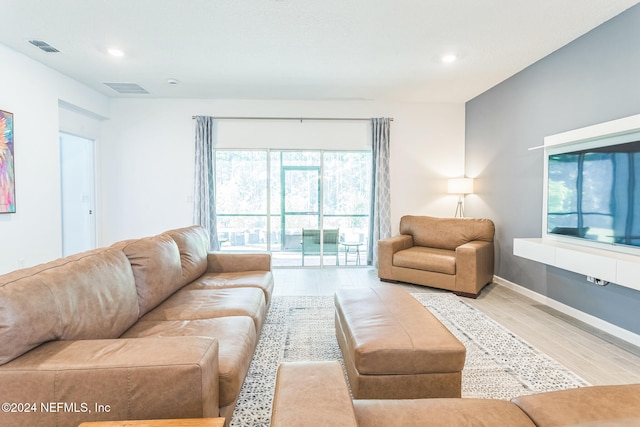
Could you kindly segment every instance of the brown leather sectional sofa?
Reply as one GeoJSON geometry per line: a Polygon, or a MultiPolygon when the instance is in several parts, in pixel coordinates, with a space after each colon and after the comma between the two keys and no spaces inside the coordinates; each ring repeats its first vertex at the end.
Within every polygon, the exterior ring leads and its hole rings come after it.
{"type": "Polygon", "coordinates": [[[83,421],[174,418],[225,417],[230,418],[249,367],[273,291],[270,254],[207,253],[208,237],[204,228],[195,226],[166,232],[156,236],[126,241],[0,276],[0,400],[3,404],[0,419],[1,426],[76,426],[83,421]]]}
{"type": "Polygon", "coordinates": [[[341,365],[336,362],[303,362],[282,364],[278,370],[271,422],[271,427],[303,426],[308,427],[386,427],[391,426],[414,427],[503,427],[555,427],[564,426],[605,427],[640,426],[640,384],[586,387],[524,396],[508,401],[488,399],[454,398],[408,399],[384,399],[352,400],[341,365]]]}

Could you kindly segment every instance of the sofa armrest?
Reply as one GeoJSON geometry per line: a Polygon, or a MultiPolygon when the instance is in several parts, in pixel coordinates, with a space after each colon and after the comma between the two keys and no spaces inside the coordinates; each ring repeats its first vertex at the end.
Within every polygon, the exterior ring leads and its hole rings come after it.
{"type": "Polygon", "coordinates": [[[511,400],[518,406],[539,426],[580,425],[598,426],[639,425],[640,417],[640,384],[626,384],[622,385],[591,386],[522,396],[511,400]]]}
{"type": "Polygon", "coordinates": [[[213,338],[199,337],[155,337],[126,339],[59,341],[46,343],[0,367],[0,402],[16,403],[16,411],[0,412],[0,425],[75,425],[87,421],[141,419],[217,417],[219,413],[218,341],[213,338]]]}
{"type": "Polygon", "coordinates": [[[384,239],[378,241],[378,276],[382,279],[392,279],[393,277],[391,269],[393,264],[393,255],[397,252],[401,250],[407,249],[413,246],[413,239],[411,235],[398,235],[390,238],[384,239]]]}
{"type": "Polygon", "coordinates": [[[212,252],[207,254],[207,273],[241,272],[252,271],[271,271],[271,253],[234,253],[212,252]]]}
{"type": "Polygon", "coordinates": [[[330,362],[294,362],[284,363],[279,366],[276,379],[276,386],[272,410],[271,427],[283,427],[298,426],[313,427],[336,426],[353,427],[357,426],[352,400],[348,388],[341,365],[336,361],[330,362]]]}
{"type": "Polygon", "coordinates": [[[488,283],[493,279],[494,267],[494,246],[493,242],[479,241],[472,241],[457,247],[456,252],[456,291],[463,293],[475,295],[488,283]]]}

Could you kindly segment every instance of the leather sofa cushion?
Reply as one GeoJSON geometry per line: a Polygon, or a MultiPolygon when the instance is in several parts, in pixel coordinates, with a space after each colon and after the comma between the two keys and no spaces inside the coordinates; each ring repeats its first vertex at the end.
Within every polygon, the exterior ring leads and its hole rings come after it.
{"type": "Polygon", "coordinates": [[[142,320],[188,320],[205,319],[232,316],[247,316],[252,318],[257,332],[261,331],[267,310],[263,293],[259,288],[232,288],[231,289],[195,290],[181,290],[144,316],[142,320]]]}
{"type": "Polygon", "coordinates": [[[145,314],[166,299],[181,287],[182,269],[180,255],[177,244],[170,236],[161,234],[156,236],[121,242],[114,245],[125,253],[131,265],[137,290],[140,316],[145,314]]]}
{"type": "Polygon", "coordinates": [[[121,251],[109,249],[101,249],[44,264],[0,277],[0,343],[12,343],[0,345],[0,364],[5,363],[47,341],[62,340],[117,338],[137,320],[139,314],[135,284],[129,261],[121,251]]]}
{"type": "Polygon", "coordinates": [[[181,285],[185,285],[203,275],[207,268],[207,256],[209,245],[209,236],[207,230],[200,226],[192,226],[179,229],[171,230],[164,233],[169,236],[176,242],[180,255],[182,271],[182,276],[181,285]]]}
{"type": "Polygon", "coordinates": [[[415,246],[408,249],[396,252],[393,256],[393,266],[421,270],[453,275],[456,274],[456,252],[451,250],[423,247],[419,246],[415,246]]]}
{"type": "Polygon", "coordinates": [[[54,267],[66,265],[71,261],[73,261],[93,255],[99,254],[109,249],[102,247],[99,248],[75,254],[49,261],[48,262],[25,268],[16,270],[0,275],[1,283],[15,281],[22,278],[34,276],[35,274],[54,267]]]}
{"type": "Polygon", "coordinates": [[[215,337],[219,342],[218,357],[220,406],[223,407],[232,404],[239,395],[244,379],[247,374],[257,342],[257,337],[253,321],[250,317],[240,316],[222,318],[194,320],[156,321],[140,321],[124,334],[123,338],[182,336],[200,336],[215,337]]]}
{"type": "Polygon", "coordinates": [[[536,426],[517,406],[510,402],[498,400],[482,399],[475,399],[434,398],[430,399],[402,399],[354,400],[354,409],[359,426],[376,427],[398,426],[409,427],[422,427],[426,425],[436,427],[500,426],[519,427],[532,427],[536,426]]]}
{"type": "Polygon", "coordinates": [[[361,375],[405,375],[410,374],[460,372],[464,367],[466,348],[445,326],[413,297],[401,289],[393,287],[380,287],[376,288],[339,289],[335,294],[336,322],[340,322],[346,337],[350,356],[361,375]]]}
{"type": "Polygon", "coordinates": [[[467,218],[440,218],[425,216],[402,216],[400,223],[400,234],[412,235],[413,239],[413,245],[452,250],[461,245],[473,241],[481,241],[492,242],[495,234],[495,227],[493,222],[489,219],[467,218]]]}
{"type": "Polygon", "coordinates": [[[0,423],[4,426],[77,426],[82,422],[94,420],[111,420],[214,417],[218,415],[218,377],[217,366],[218,342],[213,338],[199,336],[131,339],[57,341],[47,343],[0,367],[1,383],[0,402],[36,402],[38,411],[29,413],[0,413],[0,423]],[[51,402],[76,403],[79,410],[83,401],[93,413],[60,409],[54,412],[40,411],[40,404],[51,402]],[[96,413],[95,403],[109,405],[109,413],[96,413]]]}
{"type": "Polygon", "coordinates": [[[269,303],[274,289],[274,281],[272,271],[240,271],[238,272],[214,273],[206,273],[193,281],[193,282],[183,288],[184,290],[195,289],[207,289],[228,288],[253,287],[261,289],[264,293],[266,302],[269,303]]]}
{"type": "Polygon", "coordinates": [[[640,419],[640,384],[629,384],[627,385],[593,386],[522,396],[511,400],[517,405],[540,427],[544,427],[564,425],[588,425],[606,420],[605,425],[617,425],[611,421],[620,420],[626,422],[626,420],[640,419]]]}

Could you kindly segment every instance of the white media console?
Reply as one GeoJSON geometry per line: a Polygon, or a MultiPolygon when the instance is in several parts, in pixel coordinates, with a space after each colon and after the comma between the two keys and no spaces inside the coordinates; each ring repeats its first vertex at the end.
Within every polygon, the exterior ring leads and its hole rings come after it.
{"type": "Polygon", "coordinates": [[[563,269],[627,287],[640,290],[640,256],[632,255],[611,251],[539,238],[515,238],[513,242],[513,251],[514,255],[563,269]]]}

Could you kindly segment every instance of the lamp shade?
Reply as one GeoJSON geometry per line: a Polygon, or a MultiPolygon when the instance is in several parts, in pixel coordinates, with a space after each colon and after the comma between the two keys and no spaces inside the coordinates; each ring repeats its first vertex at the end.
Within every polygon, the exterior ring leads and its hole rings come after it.
{"type": "Polygon", "coordinates": [[[469,194],[473,193],[474,189],[474,180],[471,178],[453,178],[448,180],[448,193],[453,194],[469,194]]]}

